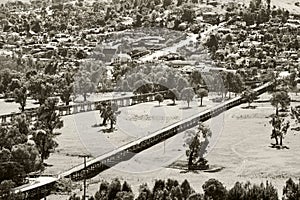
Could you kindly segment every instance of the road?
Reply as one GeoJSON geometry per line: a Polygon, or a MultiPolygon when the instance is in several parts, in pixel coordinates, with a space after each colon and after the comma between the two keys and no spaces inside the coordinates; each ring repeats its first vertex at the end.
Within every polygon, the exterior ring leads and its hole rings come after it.
{"type": "MultiPolygon", "coordinates": [[[[196,42],[197,40],[198,34],[190,33],[188,33],[186,39],[181,41],[178,43],[176,43],[172,46],[164,48],[165,49],[158,50],[150,54],[148,54],[140,58],[139,60],[143,62],[147,62],[149,61],[156,60],[160,57],[166,55],[170,53],[174,53],[178,50],[177,49],[187,45],[191,42],[196,42]]],[[[200,39],[201,43],[203,43],[208,35],[210,33],[214,30],[223,26],[224,24],[225,23],[220,23],[217,27],[217,25],[209,27],[208,29],[200,34],[201,35],[200,39]]]]}

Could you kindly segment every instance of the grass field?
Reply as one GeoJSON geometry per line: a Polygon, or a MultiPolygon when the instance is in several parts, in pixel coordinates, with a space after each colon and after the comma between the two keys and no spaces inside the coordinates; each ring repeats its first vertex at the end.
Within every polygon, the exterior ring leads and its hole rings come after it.
{"type": "Polygon", "coordinates": [[[203,110],[207,109],[211,106],[217,104],[212,102],[207,98],[205,98],[203,103],[207,106],[199,107],[199,102],[195,101],[191,102],[191,108],[187,110],[187,106],[186,102],[178,101],[176,106],[168,106],[172,102],[168,100],[164,101],[159,107],[157,102],[149,102],[128,107],[120,108],[120,114],[117,118],[117,124],[114,132],[110,133],[104,131],[110,127],[108,125],[105,127],[99,125],[102,121],[99,115],[99,111],[86,112],[63,117],[64,123],[64,127],[60,130],[61,134],[56,139],[59,144],[59,146],[46,162],[48,164],[54,166],[46,168],[44,174],[52,174],[54,175],[67,170],[81,163],[83,158],[79,158],[78,155],[88,154],[94,157],[101,155],[118,147],[154,132],[183,119],[187,118],[203,110]],[[66,160],[70,161],[67,163],[64,161],[66,160]]]}
{"type": "MultiPolygon", "coordinates": [[[[300,137],[300,133],[290,131],[283,142],[291,149],[277,150],[269,147],[271,142],[273,142],[270,138],[271,128],[268,116],[274,112],[273,107],[267,103],[262,104],[255,104],[257,109],[243,109],[240,107],[234,108],[226,113],[223,117],[219,117],[213,120],[224,120],[222,132],[219,134],[215,131],[212,133],[218,135],[217,142],[206,157],[211,165],[215,165],[225,167],[222,171],[214,173],[196,172],[190,172],[186,173],[181,170],[173,169],[166,167],[176,160],[186,160],[185,151],[183,144],[184,133],[178,135],[163,143],[158,144],[151,148],[140,153],[128,161],[119,164],[113,168],[103,172],[96,177],[89,181],[88,192],[93,195],[99,186],[98,182],[104,179],[109,180],[116,178],[127,181],[133,186],[134,192],[138,193],[138,186],[146,181],[151,188],[153,186],[155,179],[164,179],[173,178],[182,181],[187,178],[197,192],[202,192],[201,186],[210,178],[215,178],[221,181],[228,188],[233,186],[236,181],[258,183],[269,181],[277,188],[280,196],[282,195],[282,188],[288,178],[293,177],[296,181],[300,174],[300,148],[299,143],[300,137]]],[[[206,123],[214,130],[211,120],[206,123]]]]}
{"type": "MultiPolygon", "coordinates": [[[[300,133],[290,130],[283,143],[291,149],[277,150],[269,147],[273,140],[270,139],[271,127],[269,123],[269,116],[274,113],[274,108],[268,103],[254,103],[255,109],[244,109],[245,105],[234,108],[221,115],[206,122],[207,125],[212,129],[213,133],[206,157],[211,165],[225,167],[220,172],[212,173],[197,172],[193,173],[167,167],[175,161],[186,161],[184,142],[185,133],[179,134],[136,155],[128,161],[119,164],[88,181],[88,190],[89,194],[94,194],[99,186],[99,182],[104,179],[108,181],[115,178],[128,181],[133,187],[135,193],[138,193],[138,186],[142,183],[146,182],[152,187],[155,179],[163,179],[172,178],[182,181],[187,178],[197,191],[201,192],[201,187],[204,182],[210,178],[216,178],[225,184],[226,187],[232,187],[236,181],[240,181],[244,182],[250,180],[255,183],[268,180],[278,188],[279,194],[282,195],[282,188],[288,178],[291,177],[295,178],[300,176],[300,148],[299,143],[300,137],[300,133]]],[[[127,108],[130,111],[140,117],[134,117],[123,109],[124,118],[122,120],[131,120],[132,133],[143,133],[143,129],[147,129],[151,130],[160,129],[159,124],[163,125],[161,118],[155,117],[158,120],[154,126],[148,124],[150,119],[142,112],[149,112],[149,108],[156,109],[170,109],[166,115],[161,112],[152,112],[151,116],[156,116],[160,113],[166,117],[163,119],[177,119],[180,114],[176,113],[176,108],[172,107],[168,107],[164,104],[161,108],[155,106],[156,102],[147,104],[143,104],[127,108]],[[139,129],[133,127],[140,127],[140,131],[139,129]]],[[[137,137],[137,135],[127,135],[130,133],[126,126],[122,128],[122,124],[128,124],[128,121],[117,125],[118,132],[107,136],[105,140],[110,142],[114,146],[113,142],[122,142],[122,137],[125,141],[137,137]]],[[[68,196],[52,195],[48,199],[68,199],[68,196]]],[[[72,142],[73,148],[68,149],[73,151],[76,150],[80,151],[80,146],[72,142]]],[[[60,162],[54,157],[60,154],[53,154],[48,161],[55,160],[54,164],[60,162]]],[[[260,98],[267,99],[270,97],[267,93],[260,98]]],[[[294,99],[300,97],[292,95],[294,99]]],[[[293,128],[295,122],[291,120],[293,128]]],[[[192,112],[192,109],[183,111],[192,112]]],[[[82,159],[76,158],[81,163],[82,159]]],[[[64,147],[60,146],[62,152],[64,147]]],[[[193,108],[197,108],[194,103],[193,108]]],[[[74,142],[75,134],[74,138],[70,136],[74,142]]],[[[77,193],[82,193],[78,189],[77,193]]]]}

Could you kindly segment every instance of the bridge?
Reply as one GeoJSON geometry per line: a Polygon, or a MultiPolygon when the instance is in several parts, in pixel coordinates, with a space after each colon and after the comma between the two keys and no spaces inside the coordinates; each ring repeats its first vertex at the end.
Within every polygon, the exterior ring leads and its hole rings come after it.
{"type": "MultiPolygon", "coordinates": [[[[123,161],[128,160],[138,153],[175,135],[186,130],[198,125],[199,121],[203,122],[216,116],[228,110],[245,102],[245,99],[239,96],[213,107],[179,122],[173,124],[151,134],[137,140],[129,143],[114,150],[87,162],[86,165],[82,164],[58,175],[58,177],[39,177],[39,182],[29,185],[25,185],[14,189],[15,192],[20,192],[24,194],[26,200],[40,199],[50,194],[56,182],[63,178],[69,178],[74,181],[92,178],[103,171],[123,161]]],[[[273,83],[267,83],[253,90],[259,95],[265,92],[271,88],[273,83]]]]}
{"type": "MultiPolygon", "coordinates": [[[[154,100],[155,95],[159,93],[163,95],[167,95],[167,91],[161,91],[159,92],[150,93],[135,95],[128,95],[130,96],[112,98],[98,101],[91,101],[78,104],[71,105],[65,106],[57,106],[56,109],[60,116],[70,115],[75,114],[82,112],[86,112],[90,111],[97,110],[97,106],[103,103],[111,102],[115,104],[119,107],[124,107],[134,105],[139,103],[143,103],[151,101],[155,101],[154,100]]],[[[0,115],[0,125],[10,124],[14,119],[15,117],[20,115],[23,114],[22,112],[15,112],[13,113],[0,115]]],[[[23,111],[29,121],[33,121],[37,119],[36,113],[38,109],[39,108],[29,108],[23,111]]]]}

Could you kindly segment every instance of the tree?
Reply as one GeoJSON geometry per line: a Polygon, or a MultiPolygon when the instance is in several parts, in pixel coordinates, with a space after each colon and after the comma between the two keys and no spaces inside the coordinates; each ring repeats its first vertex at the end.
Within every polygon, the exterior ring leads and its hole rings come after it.
{"type": "Polygon", "coordinates": [[[189,109],[190,100],[191,102],[195,94],[194,95],[194,91],[192,87],[186,87],[188,88],[184,88],[181,93],[181,99],[187,101],[188,107],[189,109]]]}
{"type": "Polygon", "coordinates": [[[48,98],[42,106],[40,106],[37,112],[37,121],[35,124],[35,129],[37,130],[33,135],[33,140],[37,146],[38,149],[41,156],[42,162],[50,156],[50,153],[54,151],[54,150],[58,145],[54,138],[56,134],[54,134],[54,129],[59,129],[63,127],[63,122],[60,117],[56,111],[56,105],[58,102],[57,98],[48,98]]]}
{"type": "Polygon", "coordinates": [[[183,4],[184,0],[177,0],[177,7],[181,6],[183,4]]]}
{"type": "Polygon", "coordinates": [[[90,78],[90,73],[84,70],[85,71],[81,71],[76,77],[75,75],[75,93],[80,94],[83,96],[85,102],[87,99],[88,94],[94,92],[95,88],[95,86],[92,82],[90,78]]]}
{"type": "Polygon", "coordinates": [[[11,160],[18,163],[22,165],[25,172],[25,173],[29,173],[41,169],[41,161],[40,159],[38,150],[37,150],[36,146],[29,144],[17,144],[12,147],[11,154],[11,160]]]}
{"type": "Polygon", "coordinates": [[[52,96],[54,91],[54,83],[53,76],[45,75],[41,74],[37,74],[37,75],[31,77],[29,81],[28,90],[29,90],[32,97],[39,102],[40,106],[41,105],[46,101],[46,99],[52,96]]]}
{"type": "Polygon", "coordinates": [[[230,94],[231,91],[233,91],[234,77],[233,73],[229,72],[224,72],[220,75],[222,75],[222,77],[224,85],[225,93],[225,98],[226,96],[226,95],[229,91],[229,98],[231,97],[230,94]]]}
{"type": "Polygon", "coordinates": [[[181,93],[183,89],[188,87],[189,83],[188,82],[185,78],[181,77],[180,77],[177,82],[177,88],[178,92],[180,92],[181,93]]]}
{"type": "Polygon", "coordinates": [[[186,136],[185,142],[185,146],[188,146],[188,149],[186,150],[186,154],[188,158],[188,168],[191,169],[198,168],[196,167],[203,168],[201,167],[206,168],[208,167],[207,162],[203,157],[209,142],[208,138],[211,137],[212,134],[209,128],[205,126],[200,122],[199,121],[198,131],[196,132],[188,132],[186,136]]]}
{"type": "Polygon", "coordinates": [[[42,31],[41,24],[40,26],[40,21],[36,20],[37,21],[32,21],[31,26],[31,30],[35,32],[36,33],[38,33],[42,31]]]}
{"type": "Polygon", "coordinates": [[[121,184],[119,180],[117,179],[116,179],[112,181],[108,188],[107,197],[107,199],[114,199],[119,191],[120,193],[121,191],[121,184]]]}
{"type": "Polygon", "coordinates": [[[4,93],[8,92],[8,85],[10,84],[13,77],[13,73],[10,69],[6,68],[4,70],[3,68],[0,72],[0,78],[1,86],[1,90],[0,92],[4,93]]]}
{"type": "Polygon", "coordinates": [[[173,186],[169,191],[169,195],[170,199],[183,199],[183,195],[181,189],[179,185],[175,186],[173,186]]]}
{"type": "Polygon", "coordinates": [[[201,103],[203,102],[203,98],[208,96],[208,90],[204,89],[205,88],[201,88],[197,90],[196,93],[199,98],[200,98],[200,103],[201,101],[200,106],[204,105],[201,103]]]}
{"type": "Polygon", "coordinates": [[[16,88],[14,91],[15,102],[20,104],[19,110],[20,109],[21,111],[22,113],[23,111],[24,113],[26,104],[27,96],[27,88],[24,86],[23,85],[20,89],[16,88]]]}
{"type": "Polygon", "coordinates": [[[122,192],[118,192],[116,195],[115,199],[118,200],[134,200],[134,194],[132,192],[128,192],[120,191],[122,192]]]}
{"type": "Polygon", "coordinates": [[[269,11],[270,9],[271,0],[266,0],[268,8],[269,11]]]}
{"type": "Polygon", "coordinates": [[[71,101],[71,96],[74,92],[74,80],[73,75],[69,72],[65,72],[60,78],[58,83],[59,89],[58,87],[58,92],[61,100],[68,106],[70,101],[71,101]]]}
{"type": "Polygon", "coordinates": [[[9,91],[14,92],[15,89],[17,89],[21,88],[21,84],[20,80],[13,78],[9,84],[8,87],[9,91]]]}
{"type": "Polygon", "coordinates": [[[152,199],[152,195],[153,197],[152,193],[147,184],[143,184],[139,186],[139,195],[136,200],[145,200],[152,199]]]}
{"type": "Polygon", "coordinates": [[[132,192],[131,186],[125,181],[124,182],[122,186],[122,189],[120,189],[124,192],[132,192]]]}
{"type": "Polygon", "coordinates": [[[159,85],[158,89],[159,91],[163,91],[168,89],[167,86],[167,79],[164,77],[160,77],[158,80],[158,85],[159,85]]]}
{"type": "Polygon", "coordinates": [[[154,98],[155,98],[156,101],[158,101],[160,107],[160,103],[164,101],[164,99],[163,95],[159,93],[160,94],[156,94],[154,98]]]}
{"type": "MultiPolygon", "coordinates": [[[[293,108],[292,106],[291,111],[291,115],[292,119],[295,119],[296,124],[299,124],[300,122],[300,107],[298,106],[297,106],[293,108]]],[[[295,130],[299,130],[299,127],[295,128],[293,129],[295,130]]]]}
{"type": "Polygon", "coordinates": [[[113,130],[113,124],[117,123],[116,122],[116,113],[118,109],[118,105],[116,104],[109,103],[107,104],[101,104],[99,107],[100,111],[100,115],[103,119],[102,125],[106,125],[106,121],[109,120],[110,120],[110,130],[113,130]]]}
{"type": "Polygon", "coordinates": [[[235,94],[240,93],[245,89],[245,85],[243,80],[240,74],[236,74],[234,77],[234,79],[231,91],[235,93],[235,94]]]}
{"type": "Polygon", "coordinates": [[[5,180],[1,182],[0,183],[0,199],[10,200],[20,200],[24,199],[24,196],[22,194],[13,192],[12,189],[17,185],[11,180],[5,180]]]}
{"type": "Polygon", "coordinates": [[[0,149],[5,148],[11,150],[13,146],[19,144],[23,144],[27,142],[28,140],[28,136],[30,131],[28,122],[25,115],[21,115],[17,117],[13,121],[11,126],[0,126],[0,139],[1,137],[0,144],[0,149]]]}
{"type": "Polygon", "coordinates": [[[290,177],[286,182],[286,184],[283,189],[283,199],[286,200],[295,200],[300,199],[300,189],[299,191],[300,185],[300,180],[299,183],[295,183],[290,177]]]}
{"type": "Polygon", "coordinates": [[[125,94],[125,92],[129,92],[130,90],[130,88],[127,80],[123,80],[122,83],[122,87],[121,85],[122,88],[122,90],[125,94]]]}
{"type": "Polygon", "coordinates": [[[296,93],[296,96],[298,91],[296,77],[296,72],[294,71],[290,74],[289,79],[289,85],[290,89],[296,93]]]}
{"type": "Polygon", "coordinates": [[[256,92],[253,90],[248,88],[248,89],[245,90],[242,95],[242,98],[245,99],[245,100],[248,104],[248,108],[252,107],[250,105],[257,97],[257,92],[256,92]]]}
{"type": "Polygon", "coordinates": [[[95,193],[95,199],[98,200],[104,199],[106,197],[109,185],[110,184],[106,181],[102,181],[100,184],[99,190],[95,193]]]}
{"type": "Polygon", "coordinates": [[[193,188],[192,189],[188,181],[185,179],[182,183],[180,187],[181,187],[182,195],[184,199],[187,199],[191,194],[195,192],[193,188]]]}
{"type": "Polygon", "coordinates": [[[278,92],[274,92],[270,101],[272,106],[274,106],[276,109],[276,115],[280,114],[279,113],[279,106],[281,106],[282,110],[286,110],[287,108],[290,104],[291,99],[290,98],[287,92],[285,91],[276,91],[278,92]]]}
{"type": "Polygon", "coordinates": [[[32,138],[36,145],[38,150],[41,157],[42,163],[43,163],[45,159],[49,158],[50,155],[58,145],[56,141],[54,140],[54,136],[50,134],[43,130],[37,130],[33,135],[33,137],[32,138]]]}
{"type": "Polygon", "coordinates": [[[0,183],[6,180],[10,180],[13,181],[16,185],[20,185],[24,183],[25,173],[23,166],[20,163],[11,161],[9,160],[10,161],[1,162],[0,165],[0,183]]]}
{"type": "Polygon", "coordinates": [[[178,90],[175,88],[171,89],[170,89],[168,93],[168,97],[173,101],[173,105],[175,105],[175,101],[178,100],[179,96],[180,96],[178,90]]]}
{"type": "Polygon", "coordinates": [[[203,79],[207,77],[202,77],[202,75],[200,71],[196,70],[194,70],[190,75],[190,80],[193,86],[194,87],[198,85],[203,85],[205,84],[203,79]]]}
{"type": "Polygon", "coordinates": [[[280,118],[278,115],[274,115],[276,116],[273,116],[271,121],[269,122],[273,127],[271,137],[271,139],[275,139],[276,144],[275,144],[276,146],[279,145],[282,146],[283,145],[283,141],[284,135],[286,135],[288,130],[290,126],[290,122],[288,120],[286,123],[284,118],[280,118]],[[278,138],[280,139],[280,143],[278,144],[278,138]]]}
{"type": "Polygon", "coordinates": [[[152,190],[153,195],[153,199],[159,199],[162,195],[163,197],[163,192],[165,188],[165,181],[160,179],[156,180],[155,181],[154,186],[152,190]]]}
{"type": "Polygon", "coordinates": [[[206,199],[221,200],[226,199],[227,194],[227,190],[226,189],[221,182],[215,179],[208,179],[210,180],[206,181],[202,187],[204,191],[204,198],[206,199]]]}
{"type": "Polygon", "coordinates": [[[187,21],[188,23],[192,23],[194,20],[196,16],[192,6],[188,5],[185,5],[183,9],[183,13],[181,19],[183,21],[187,21]]]}
{"type": "Polygon", "coordinates": [[[211,33],[208,39],[205,43],[204,45],[207,46],[212,53],[216,53],[214,52],[218,50],[219,42],[219,41],[216,35],[212,34],[211,33]]]}
{"type": "Polygon", "coordinates": [[[35,128],[37,129],[41,129],[47,132],[52,135],[54,134],[54,129],[59,129],[63,127],[63,121],[62,121],[60,116],[59,115],[56,111],[56,106],[58,102],[58,99],[56,98],[48,98],[42,106],[41,105],[37,111],[37,121],[35,124],[35,128]]]}
{"type": "Polygon", "coordinates": [[[163,0],[163,7],[165,8],[172,4],[172,0],[163,0]]]}
{"type": "Polygon", "coordinates": [[[251,185],[250,181],[245,184],[238,182],[235,183],[234,187],[229,190],[227,195],[227,199],[237,200],[252,199],[261,199],[278,200],[278,193],[274,186],[267,181],[265,186],[262,182],[260,185],[251,185]]]}

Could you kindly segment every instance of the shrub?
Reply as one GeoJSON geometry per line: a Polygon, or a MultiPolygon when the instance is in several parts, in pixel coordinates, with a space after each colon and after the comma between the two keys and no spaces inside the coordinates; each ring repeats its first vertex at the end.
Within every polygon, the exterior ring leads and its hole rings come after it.
{"type": "Polygon", "coordinates": [[[181,185],[180,187],[181,187],[182,194],[184,199],[187,199],[190,195],[194,193],[194,191],[191,187],[188,181],[185,179],[181,185]]]}
{"type": "Polygon", "coordinates": [[[283,199],[286,200],[296,200],[300,199],[300,179],[298,184],[296,184],[290,177],[290,179],[286,181],[286,184],[283,189],[283,199]]]}
{"type": "Polygon", "coordinates": [[[161,102],[162,103],[164,100],[164,98],[162,94],[156,94],[155,97],[154,97],[157,102],[158,100],[159,106],[161,102]]]}
{"type": "Polygon", "coordinates": [[[227,197],[228,200],[245,200],[243,199],[260,200],[262,199],[267,200],[278,200],[278,195],[277,191],[272,184],[266,183],[266,185],[265,186],[262,182],[260,185],[253,185],[252,186],[250,182],[248,182],[244,184],[237,182],[234,187],[230,190],[229,191],[227,197]]]}
{"type": "Polygon", "coordinates": [[[209,180],[205,182],[205,183],[202,187],[204,191],[204,198],[207,199],[218,200],[222,200],[226,199],[227,191],[226,189],[221,182],[215,179],[209,179],[209,180]]]}
{"type": "Polygon", "coordinates": [[[141,186],[140,184],[139,191],[139,195],[136,200],[151,200],[152,198],[152,193],[149,188],[147,184],[142,184],[141,186]]]}
{"type": "Polygon", "coordinates": [[[203,200],[204,199],[203,195],[202,195],[198,193],[194,193],[190,195],[187,199],[188,200],[203,200]]]}

